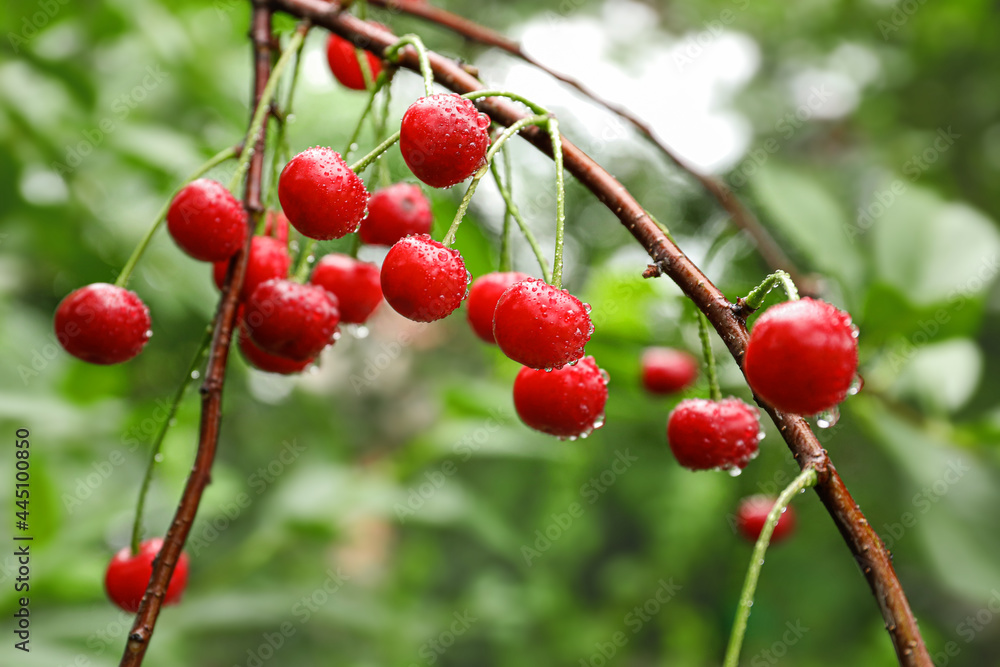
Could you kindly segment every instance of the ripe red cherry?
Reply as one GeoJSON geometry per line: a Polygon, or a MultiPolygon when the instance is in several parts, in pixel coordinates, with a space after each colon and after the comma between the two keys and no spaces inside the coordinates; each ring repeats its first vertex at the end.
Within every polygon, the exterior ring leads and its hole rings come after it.
{"type": "Polygon", "coordinates": [[[455,94],[438,94],[419,99],[411,105],[403,115],[400,132],[400,149],[405,162],[415,176],[425,183],[434,187],[450,187],[472,176],[484,163],[489,144],[489,117],[479,112],[471,102],[455,94]]]}
{"type": "Polygon", "coordinates": [[[287,244],[289,221],[282,211],[269,210],[266,215],[265,226],[263,232],[263,236],[272,236],[284,244],[287,244]]]}
{"type": "Polygon", "coordinates": [[[340,319],[337,298],[321,287],[296,283],[289,280],[273,279],[259,285],[246,303],[243,321],[252,340],[265,352],[297,361],[311,360],[333,341],[340,319]]]}
{"type": "MultiPolygon", "coordinates": [[[[756,542],[762,532],[768,514],[772,508],[776,499],[765,495],[755,495],[743,499],[740,503],[737,515],[737,527],[742,536],[751,542],[756,542]]],[[[792,507],[788,505],[780,516],[772,534],[770,542],[772,544],[782,541],[794,532],[796,521],[795,513],[792,507]]]]}
{"type": "Polygon", "coordinates": [[[310,281],[313,285],[318,285],[337,296],[342,322],[358,324],[364,323],[382,301],[382,294],[379,268],[374,264],[357,260],[346,255],[333,253],[321,258],[314,270],[310,281]]]}
{"type": "MultiPolygon", "coordinates": [[[[107,595],[115,604],[126,612],[135,613],[138,609],[152,574],[153,562],[163,545],[163,540],[159,538],[142,541],[138,553],[133,556],[129,547],[123,548],[112,559],[107,568],[104,582],[107,595]]],[[[189,559],[186,554],[181,553],[167,588],[163,603],[169,605],[179,602],[186,586],[188,577],[189,559]]]]}
{"type": "Polygon", "coordinates": [[[414,321],[427,322],[441,319],[457,309],[466,295],[469,278],[463,259],[457,250],[447,248],[426,235],[405,237],[393,245],[386,256],[381,269],[381,285],[384,296],[389,305],[400,314],[414,321]]]}
{"type": "Polygon", "coordinates": [[[293,226],[305,236],[319,240],[337,239],[355,231],[364,215],[368,200],[368,194],[361,179],[349,167],[337,152],[325,147],[314,147],[300,153],[285,166],[279,178],[278,195],[285,214],[293,226]]]}
{"type": "Polygon", "coordinates": [[[698,361],[689,353],[671,348],[663,347],[650,347],[643,352],[641,363],[641,377],[644,388],[649,392],[655,394],[669,394],[678,392],[688,387],[697,379],[699,368],[698,361]]]}
{"type": "Polygon", "coordinates": [[[288,375],[299,373],[306,369],[315,359],[310,359],[298,361],[267,353],[255,344],[247,334],[245,325],[240,325],[238,344],[240,351],[247,362],[259,370],[274,373],[288,375]]]}
{"type": "MultiPolygon", "coordinates": [[[[354,90],[366,90],[364,74],[359,63],[354,44],[336,35],[330,34],[327,44],[327,57],[330,70],[341,85],[354,90]]],[[[370,52],[363,51],[361,56],[366,58],[373,82],[383,68],[380,59],[370,52]]],[[[381,24],[375,24],[385,29],[381,24]]]]}
{"type": "Polygon", "coordinates": [[[471,285],[467,303],[468,320],[475,334],[488,343],[496,343],[493,332],[494,316],[498,300],[507,288],[517,282],[529,278],[528,275],[518,272],[498,272],[484,275],[476,279],[471,285]]]}
{"type": "Polygon", "coordinates": [[[198,179],[184,187],[173,199],[167,213],[168,229],[173,239],[182,250],[195,259],[212,262],[228,259],[242,247],[247,234],[247,218],[242,204],[220,183],[207,179],[198,179]]]}
{"type": "Polygon", "coordinates": [[[584,353],[584,347],[593,332],[588,306],[567,291],[558,289],[534,277],[513,284],[502,294],[495,309],[493,333],[498,346],[511,359],[531,368],[542,369],[558,368],[581,358],[584,353]]]}
{"type": "Polygon", "coordinates": [[[63,299],[56,309],[54,320],[55,334],[62,347],[73,356],[90,363],[106,365],[124,362],[138,355],[151,336],[151,322],[148,308],[134,292],[107,283],[95,283],[75,290],[63,299]]]}
{"type": "MultiPolygon", "coordinates": [[[[240,293],[240,300],[247,300],[259,284],[274,278],[287,278],[291,263],[291,259],[285,243],[269,236],[255,236],[251,241],[251,248],[246,271],[240,293]]],[[[228,268],[229,260],[217,262],[213,265],[213,276],[216,285],[221,291],[228,268]]]]}
{"type": "Polygon", "coordinates": [[[513,395],[516,411],[523,422],[531,428],[556,436],[573,439],[586,436],[603,424],[603,413],[608,394],[606,376],[598,367],[593,357],[587,356],[577,364],[550,371],[522,368],[514,382],[513,395]]]}
{"type": "Polygon", "coordinates": [[[734,471],[744,468],[757,454],[761,431],[758,409],[735,398],[728,398],[718,401],[697,398],[681,401],[668,418],[667,433],[670,448],[681,465],[694,470],[723,469],[734,471]]]}
{"type": "Polygon", "coordinates": [[[744,368],[749,385],[759,396],[779,410],[795,414],[810,415],[829,410],[845,399],[855,378],[858,361],[857,335],[848,314],[823,301],[804,298],[796,301],[783,302],[770,308],[759,317],[752,329],[744,360],[744,368]]]}
{"type": "Polygon", "coordinates": [[[363,242],[370,245],[385,245],[390,246],[407,235],[426,234],[430,232],[433,220],[429,201],[417,185],[406,183],[397,183],[373,193],[368,205],[368,214],[360,223],[359,236],[363,242]]]}

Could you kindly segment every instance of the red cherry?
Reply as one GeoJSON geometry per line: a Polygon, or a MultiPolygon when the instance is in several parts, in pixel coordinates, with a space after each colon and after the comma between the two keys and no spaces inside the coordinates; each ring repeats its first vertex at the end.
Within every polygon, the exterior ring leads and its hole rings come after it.
{"type": "Polygon", "coordinates": [[[684,351],[663,347],[650,347],[643,352],[641,363],[642,384],[647,391],[654,394],[669,394],[678,392],[688,387],[697,379],[699,368],[698,361],[690,354],[684,351]]]}
{"type": "Polygon", "coordinates": [[[279,178],[278,195],[285,214],[293,226],[305,236],[319,240],[327,240],[339,238],[356,230],[364,214],[368,199],[368,194],[361,179],[349,167],[337,152],[325,147],[314,147],[300,153],[285,166],[279,178]]]}
{"type": "Polygon", "coordinates": [[[427,235],[405,237],[392,246],[383,263],[381,273],[381,285],[384,296],[389,305],[400,314],[414,321],[427,322],[441,319],[457,309],[466,296],[469,276],[462,258],[457,250],[447,248],[427,235]]]}
{"type": "Polygon", "coordinates": [[[107,283],[95,283],[75,290],[63,299],[56,309],[54,320],[54,327],[57,338],[64,349],[73,356],[90,363],[108,365],[124,362],[138,355],[151,336],[151,322],[148,308],[134,292],[107,283]]]}
{"type": "Polygon", "coordinates": [[[371,263],[359,261],[346,255],[333,253],[321,258],[314,270],[310,282],[315,285],[319,285],[336,296],[338,300],[342,322],[358,324],[364,323],[382,301],[379,268],[371,263]]]}
{"type": "Polygon", "coordinates": [[[239,332],[238,345],[241,352],[246,361],[257,369],[268,372],[286,375],[300,373],[313,363],[314,359],[309,359],[302,361],[298,361],[267,353],[255,344],[247,334],[245,326],[241,324],[239,332]]]}
{"type": "Polygon", "coordinates": [[[857,330],[852,326],[850,315],[823,301],[804,298],[800,300],[783,302],[770,308],[759,317],[752,329],[744,360],[744,368],[749,385],[759,396],[779,410],[795,414],[810,415],[831,409],[846,398],[856,375],[858,360],[857,330]]]}
{"type": "MultiPolygon", "coordinates": [[[[291,258],[287,250],[286,244],[278,239],[266,236],[255,236],[251,241],[251,249],[243,284],[240,293],[240,300],[246,300],[251,295],[258,285],[273,278],[287,278],[291,262],[291,258]]],[[[228,268],[229,260],[217,262],[213,265],[213,276],[216,285],[221,291],[228,268]]]]}
{"type": "Polygon", "coordinates": [[[728,398],[718,401],[697,398],[681,401],[668,418],[667,433],[670,448],[681,465],[693,470],[726,469],[732,471],[744,468],[757,454],[761,431],[758,409],[735,398],[728,398]]]}
{"type": "Polygon", "coordinates": [[[415,176],[425,183],[434,187],[450,187],[472,176],[484,163],[489,144],[489,117],[479,112],[471,102],[455,94],[438,94],[418,99],[403,114],[400,132],[400,149],[405,162],[415,176]]]}
{"type": "MultiPolygon", "coordinates": [[[[138,554],[133,556],[129,547],[123,548],[112,559],[107,568],[104,582],[107,595],[115,604],[126,612],[136,613],[152,575],[153,563],[163,545],[163,539],[155,538],[141,542],[138,554]]],[[[189,561],[188,556],[182,552],[169,582],[163,602],[167,605],[175,604],[179,602],[187,584],[189,561]]]]}
{"type": "Polygon", "coordinates": [[[314,285],[305,285],[282,279],[272,279],[261,284],[257,287],[246,304],[243,321],[253,342],[267,353],[297,361],[311,360],[333,341],[340,319],[337,298],[322,288],[314,285]]]}
{"type": "Polygon", "coordinates": [[[588,306],[565,290],[558,289],[538,279],[530,278],[513,284],[502,294],[495,309],[493,333],[498,346],[511,359],[531,368],[542,369],[558,368],[581,358],[584,353],[584,347],[593,332],[588,306]]]}
{"type": "Polygon", "coordinates": [[[186,253],[197,260],[214,262],[228,259],[242,247],[247,234],[247,218],[242,204],[220,183],[207,179],[198,179],[184,187],[173,199],[167,213],[167,221],[169,232],[176,243],[186,253]]]}
{"type": "Polygon", "coordinates": [[[368,215],[362,220],[359,230],[359,236],[364,243],[371,245],[385,245],[390,246],[407,235],[428,234],[431,230],[433,218],[429,201],[418,185],[406,183],[397,183],[373,193],[368,205],[368,215]]]}
{"type": "Polygon", "coordinates": [[[266,214],[265,226],[263,232],[263,236],[272,236],[282,243],[287,245],[289,221],[283,212],[270,210],[266,214]]]}
{"type": "MultiPolygon", "coordinates": [[[[754,543],[758,540],[763,529],[768,514],[773,507],[776,499],[765,495],[755,495],[743,499],[740,503],[737,515],[737,527],[744,538],[754,543]]],[[[793,533],[796,525],[796,518],[794,510],[791,506],[787,506],[780,516],[772,534],[770,542],[772,544],[782,541],[793,533]]]]}
{"type": "MultiPolygon", "coordinates": [[[[364,74],[359,63],[354,44],[336,35],[330,34],[327,44],[327,57],[330,70],[341,85],[354,90],[366,90],[364,74]]],[[[382,69],[381,59],[369,52],[362,51],[362,57],[366,57],[373,83],[382,69]]],[[[389,30],[383,24],[375,24],[384,29],[389,30]]]]}
{"type": "Polygon", "coordinates": [[[599,369],[593,357],[586,357],[576,364],[551,371],[522,368],[514,382],[513,395],[516,411],[523,422],[533,429],[556,436],[573,439],[586,436],[603,424],[603,411],[608,395],[606,375],[599,369]]]}
{"type": "Polygon", "coordinates": [[[528,275],[518,272],[498,272],[484,275],[476,279],[470,287],[467,305],[468,320],[475,334],[488,343],[496,343],[493,333],[494,316],[498,300],[507,288],[517,282],[527,279],[528,275]]]}

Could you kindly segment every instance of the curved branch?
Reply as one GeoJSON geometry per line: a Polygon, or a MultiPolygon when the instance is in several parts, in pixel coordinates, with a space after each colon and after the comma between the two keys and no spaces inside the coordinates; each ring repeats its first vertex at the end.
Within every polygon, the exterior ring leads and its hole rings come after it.
{"type": "MultiPolygon", "coordinates": [[[[856,504],[823,448],[803,418],[779,412],[755,395],[755,400],[770,416],[801,467],[811,466],[816,469],[818,478],[816,491],[859,565],[875,596],[900,663],[907,667],[932,667],[932,663],[885,546],[856,504]]],[[[745,324],[734,314],[734,307],[689,258],[668,238],[624,187],[579,148],[563,138],[564,166],[619,218],[621,222],[647,251],[661,271],[669,276],[708,318],[741,368],[748,336],[745,324]]],[[[320,0],[268,0],[272,8],[313,22],[378,55],[397,40],[393,34],[342,12],[338,4],[320,0]]],[[[437,82],[456,92],[466,93],[482,89],[481,83],[458,64],[433,52],[428,53],[437,82]]],[[[508,126],[525,116],[516,106],[495,97],[479,101],[478,106],[500,124],[508,126]]],[[[546,133],[528,129],[521,134],[542,152],[551,156],[551,145],[546,133]]],[[[420,68],[414,53],[401,53],[400,66],[417,72],[420,68]]]]}

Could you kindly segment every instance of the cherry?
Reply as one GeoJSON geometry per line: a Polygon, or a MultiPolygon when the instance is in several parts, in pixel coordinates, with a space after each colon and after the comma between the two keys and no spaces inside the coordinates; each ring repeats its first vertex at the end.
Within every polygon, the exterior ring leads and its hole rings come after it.
{"type": "Polygon", "coordinates": [[[448,187],[456,184],[471,176],[484,165],[489,143],[490,118],[479,112],[470,101],[455,94],[438,94],[418,99],[403,114],[400,132],[400,150],[405,162],[415,176],[425,183],[434,187],[448,187]]]}
{"type": "Polygon", "coordinates": [[[468,320],[475,334],[488,343],[496,343],[493,332],[494,316],[498,300],[507,288],[517,282],[529,278],[526,274],[518,272],[498,272],[484,275],[476,279],[471,285],[467,303],[468,320]]]}
{"type": "Polygon", "coordinates": [[[267,353],[297,361],[311,360],[333,341],[340,319],[337,298],[322,288],[314,285],[305,285],[282,279],[273,279],[260,284],[247,302],[243,320],[252,341],[267,353]]]}
{"type": "Polygon", "coordinates": [[[762,437],[758,410],[736,398],[728,398],[718,401],[697,398],[682,400],[668,418],[667,433],[670,448],[681,465],[694,470],[721,469],[736,471],[745,467],[757,454],[759,441],[762,437]]]}
{"type": "Polygon", "coordinates": [[[358,324],[364,323],[382,301],[382,294],[379,268],[374,264],[360,261],[346,255],[333,253],[322,257],[313,271],[310,283],[318,285],[337,296],[342,322],[358,324]]]}
{"type": "Polygon", "coordinates": [[[461,256],[457,250],[447,248],[427,235],[405,237],[392,246],[383,262],[381,273],[381,287],[386,300],[392,308],[405,317],[418,322],[428,322],[441,319],[457,309],[466,295],[470,277],[461,256]]]}
{"type": "Polygon", "coordinates": [[[429,201],[418,185],[406,183],[397,183],[377,191],[371,196],[368,206],[368,215],[360,222],[359,235],[363,242],[370,245],[385,245],[390,246],[405,236],[413,234],[428,234],[431,230],[433,218],[429,201]]]}
{"type": "Polygon", "coordinates": [[[152,334],[149,310],[135,293],[120,287],[104,283],[95,283],[75,290],[65,297],[56,309],[54,320],[55,333],[59,342],[68,353],[82,360],[96,364],[108,365],[124,362],[136,356],[144,347],[152,334]]]}
{"type": "Polygon", "coordinates": [[[593,332],[588,306],[565,290],[558,289],[538,279],[528,278],[512,285],[501,295],[495,310],[493,331],[495,339],[501,350],[511,359],[531,368],[542,369],[558,368],[581,358],[584,353],[584,347],[593,332]]]}
{"type": "Polygon", "coordinates": [[[364,215],[368,199],[368,194],[362,181],[349,167],[337,151],[324,147],[314,147],[300,153],[285,166],[279,178],[278,195],[285,214],[293,226],[305,236],[319,240],[328,240],[338,238],[355,231],[364,215]]]}
{"type": "Polygon", "coordinates": [[[643,353],[641,360],[641,378],[644,388],[649,392],[655,394],[669,394],[678,392],[688,387],[697,379],[699,368],[699,363],[692,355],[684,351],[663,347],[649,347],[643,353]]]}
{"type": "Polygon", "coordinates": [[[779,410],[795,414],[810,415],[831,409],[845,399],[855,378],[858,361],[857,333],[848,314],[823,301],[804,298],[800,300],[783,302],[768,309],[757,320],[752,329],[744,360],[744,368],[749,385],[759,396],[779,410]]]}
{"type": "MultiPolygon", "coordinates": [[[[776,499],[765,495],[755,495],[743,499],[740,503],[737,514],[737,528],[744,538],[754,543],[758,540],[765,524],[767,516],[773,507],[776,499]]],[[[780,516],[775,526],[770,540],[772,544],[782,541],[793,533],[796,525],[796,517],[792,506],[787,506],[780,516]]]]}
{"type": "Polygon", "coordinates": [[[198,179],[185,186],[172,200],[167,215],[168,230],[176,243],[183,251],[197,260],[214,262],[228,259],[242,247],[247,235],[247,217],[242,204],[220,183],[207,179],[198,179]]]}
{"type": "MultiPolygon", "coordinates": [[[[287,278],[291,262],[291,258],[287,250],[285,242],[268,236],[255,236],[251,241],[251,248],[243,284],[240,293],[240,299],[246,301],[258,285],[273,278],[287,278]]],[[[228,270],[229,260],[217,262],[213,265],[213,275],[216,286],[221,290],[228,270]]]]}
{"type": "MultiPolygon", "coordinates": [[[[353,43],[336,35],[330,34],[327,44],[327,57],[330,70],[341,85],[353,90],[366,90],[365,78],[353,43]]],[[[366,58],[373,82],[382,69],[381,59],[369,52],[362,52],[362,56],[366,58]]],[[[380,27],[387,30],[384,25],[375,23],[380,27]]]]}
{"type": "MultiPolygon", "coordinates": [[[[133,556],[129,547],[121,549],[111,560],[106,571],[104,583],[107,595],[117,606],[129,613],[137,612],[142,598],[147,588],[153,569],[153,562],[163,546],[163,539],[155,538],[141,542],[138,553],[133,556]]],[[[188,579],[189,557],[181,552],[170,580],[162,603],[167,605],[179,603],[188,579]]]]}
{"type": "Polygon", "coordinates": [[[273,373],[288,375],[300,373],[313,363],[313,358],[302,361],[297,361],[265,352],[250,339],[245,326],[241,324],[239,332],[238,345],[243,356],[248,363],[260,370],[273,373]]]}
{"type": "Polygon", "coordinates": [[[263,232],[263,236],[272,236],[284,244],[287,244],[289,221],[283,212],[279,211],[269,210],[266,215],[265,226],[263,232]]]}
{"type": "Polygon", "coordinates": [[[598,367],[593,357],[587,356],[577,364],[550,371],[539,370],[526,367],[521,369],[514,382],[513,393],[515,408],[522,421],[531,428],[556,436],[573,439],[586,436],[603,424],[603,413],[608,394],[606,374],[598,367]]]}

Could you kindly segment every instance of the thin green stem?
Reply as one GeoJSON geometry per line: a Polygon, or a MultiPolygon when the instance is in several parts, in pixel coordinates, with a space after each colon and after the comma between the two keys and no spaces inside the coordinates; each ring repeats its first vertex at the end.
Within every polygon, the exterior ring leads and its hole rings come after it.
{"type": "Polygon", "coordinates": [[[549,111],[540,105],[518,94],[506,91],[496,90],[482,90],[461,95],[466,99],[473,101],[480,99],[491,97],[504,97],[518,102],[524,105],[530,109],[534,115],[550,115],[549,111]]]}
{"type": "Polygon", "coordinates": [[[796,287],[789,274],[782,270],[778,270],[765,278],[763,282],[751,291],[743,301],[746,307],[752,310],[758,309],[762,304],[768,293],[775,287],[779,285],[783,288],[789,300],[797,300],[800,298],[796,287]]]}
{"type": "MultiPolygon", "coordinates": [[[[265,200],[268,205],[275,206],[277,202],[277,188],[279,172],[279,167],[286,152],[287,144],[287,124],[291,118],[295,92],[301,68],[302,59],[301,54],[306,41],[302,40],[298,47],[292,69],[285,103],[282,110],[283,120],[279,125],[274,142],[274,150],[272,156],[268,194],[265,200]]],[[[303,25],[298,30],[308,32],[308,25],[303,25]]],[[[267,216],[261,216],[262,222],[267,216]]]]}
{"type": "Polygon", "coordinates": [[[366,104],[351,135],[343,154],[345,160],[348,158],[354,147],[359,140],[363,125],[367,118],[373,107],[376,94],[389,80],[385,72],[381,72],[375,81],[373,86],[370,91],[366,104]]]}
{"type": "Polygon", "coordinates": [[[299,255],[298,265],[293,276],[294,281],[300,283],[304,283],[312,264],[310,260],[315,250],[316,244],[316,240],[311,238],[307,238],[302,250],[299,255]]]}
{"type": "Polygon", "coordinates": [[[717,375],[717,370],[715,357],[711,346],[710,331],[710,326],[705,315],[699,311],[698,315],[699,323],[699,333],[702,346],[702,350],[706,365],[710,392],[710,398],[714,401],[720,401],[722,397],[717,375]]]}
{"type": "Polygon", "coordinates": [[[362,244],[359,233],[354,233],[351,238],[351,244],[348,251],[349,256],[356,259],[358,256],[359,251],[362,244]]]}
{"type": "Polygon", "coordinates": [[[560,289],[562,284],[565,213],[565,190],[563,168],[563,156],[561,136],[556,118],[550,117],[547,125],[552,145],[554,162],[557,197],[557,209],[556,232],[554,255],[554,265],[552,279],[552,285],[560,289]]]}
{"type": "Polygon", "coordinates": [[[349,168],[356,173],[361,173],[367,166],[377,159],[390,148],[400,140],[400,132],[398,131],[384,140],[374,149],[349,168]]]}
{"type": "MultiPolygon", "coordinates": [[[[512,216],[511,207],[509,204],[505,206],[502,229],[499,263],[499,272],[509,272],[512,267],[512,251],[511,246],[512,216]]],[[[508,153],[504,149],[500,154],[504,167],[504,181],[509,192],[512,181],[512,172],[511,161],[508,153]]],[[[495,163],[491,165],[491,170],[500,188],[499,176],[495,169],[495,163]]]]}
{"type": "Polygon", "coordinates": [[[779,496],[768,515],[764,526],[754,548],[740,598],[736,617],[725,656],[724,667],[738,667],[739,656],[759,577],[772,533],[782,513],[789,504],[794,496],[803,490],[816,484],[817,476],[815,469],[807,466],[779,496]]]}
{"type": "Polygon", "coordinates": [[[196,372],[200,367],[207,352],[212,339],[212,328],[208,327],[183,379],[175,394],[171,405],[153,443],[144,477],[140,489],[136,507],[131,539],[131,550],[133,555],[138,554],[142,533],[142,524],[145,502],[165,436],[175,418],[178,409],[187,389],[195,378],[196,372]]]}
{"type": "Polygon", "coordinates": [[[119,287],[126,287],[137,264],[146,250],[152,238],[165,219],[174,198],[186,185],[202,176],[213,168],[237,155],[238,147],[230,147],[221,151],[197,168],[170,196],[158,212],[152,225],[126,262],[115,283],[119,287]]]}
{"type": "Polygon", "coordinates": [[[506,210],[510,212],[533,252],[539,265],[544,281],[551,283],[551,273],[548,266],[548,262],[538,242],[513,199],[510,192],[501,180],[494,161],[490,167],[500,193],[506,203],[506,210]]]}
{"type": "Polygon", "coordinates": [[[428,56],[427,51],[421,39],[416,34],[408,34],[403,36],[394,44],[388,47],[383,54],[385,59],[391,62],[396,62],[400,51],[407,45],[412,45],[417,52],[420,68],[424,83],[425,95],[430,97],[433,93],[434,74],[428,56]]]}

